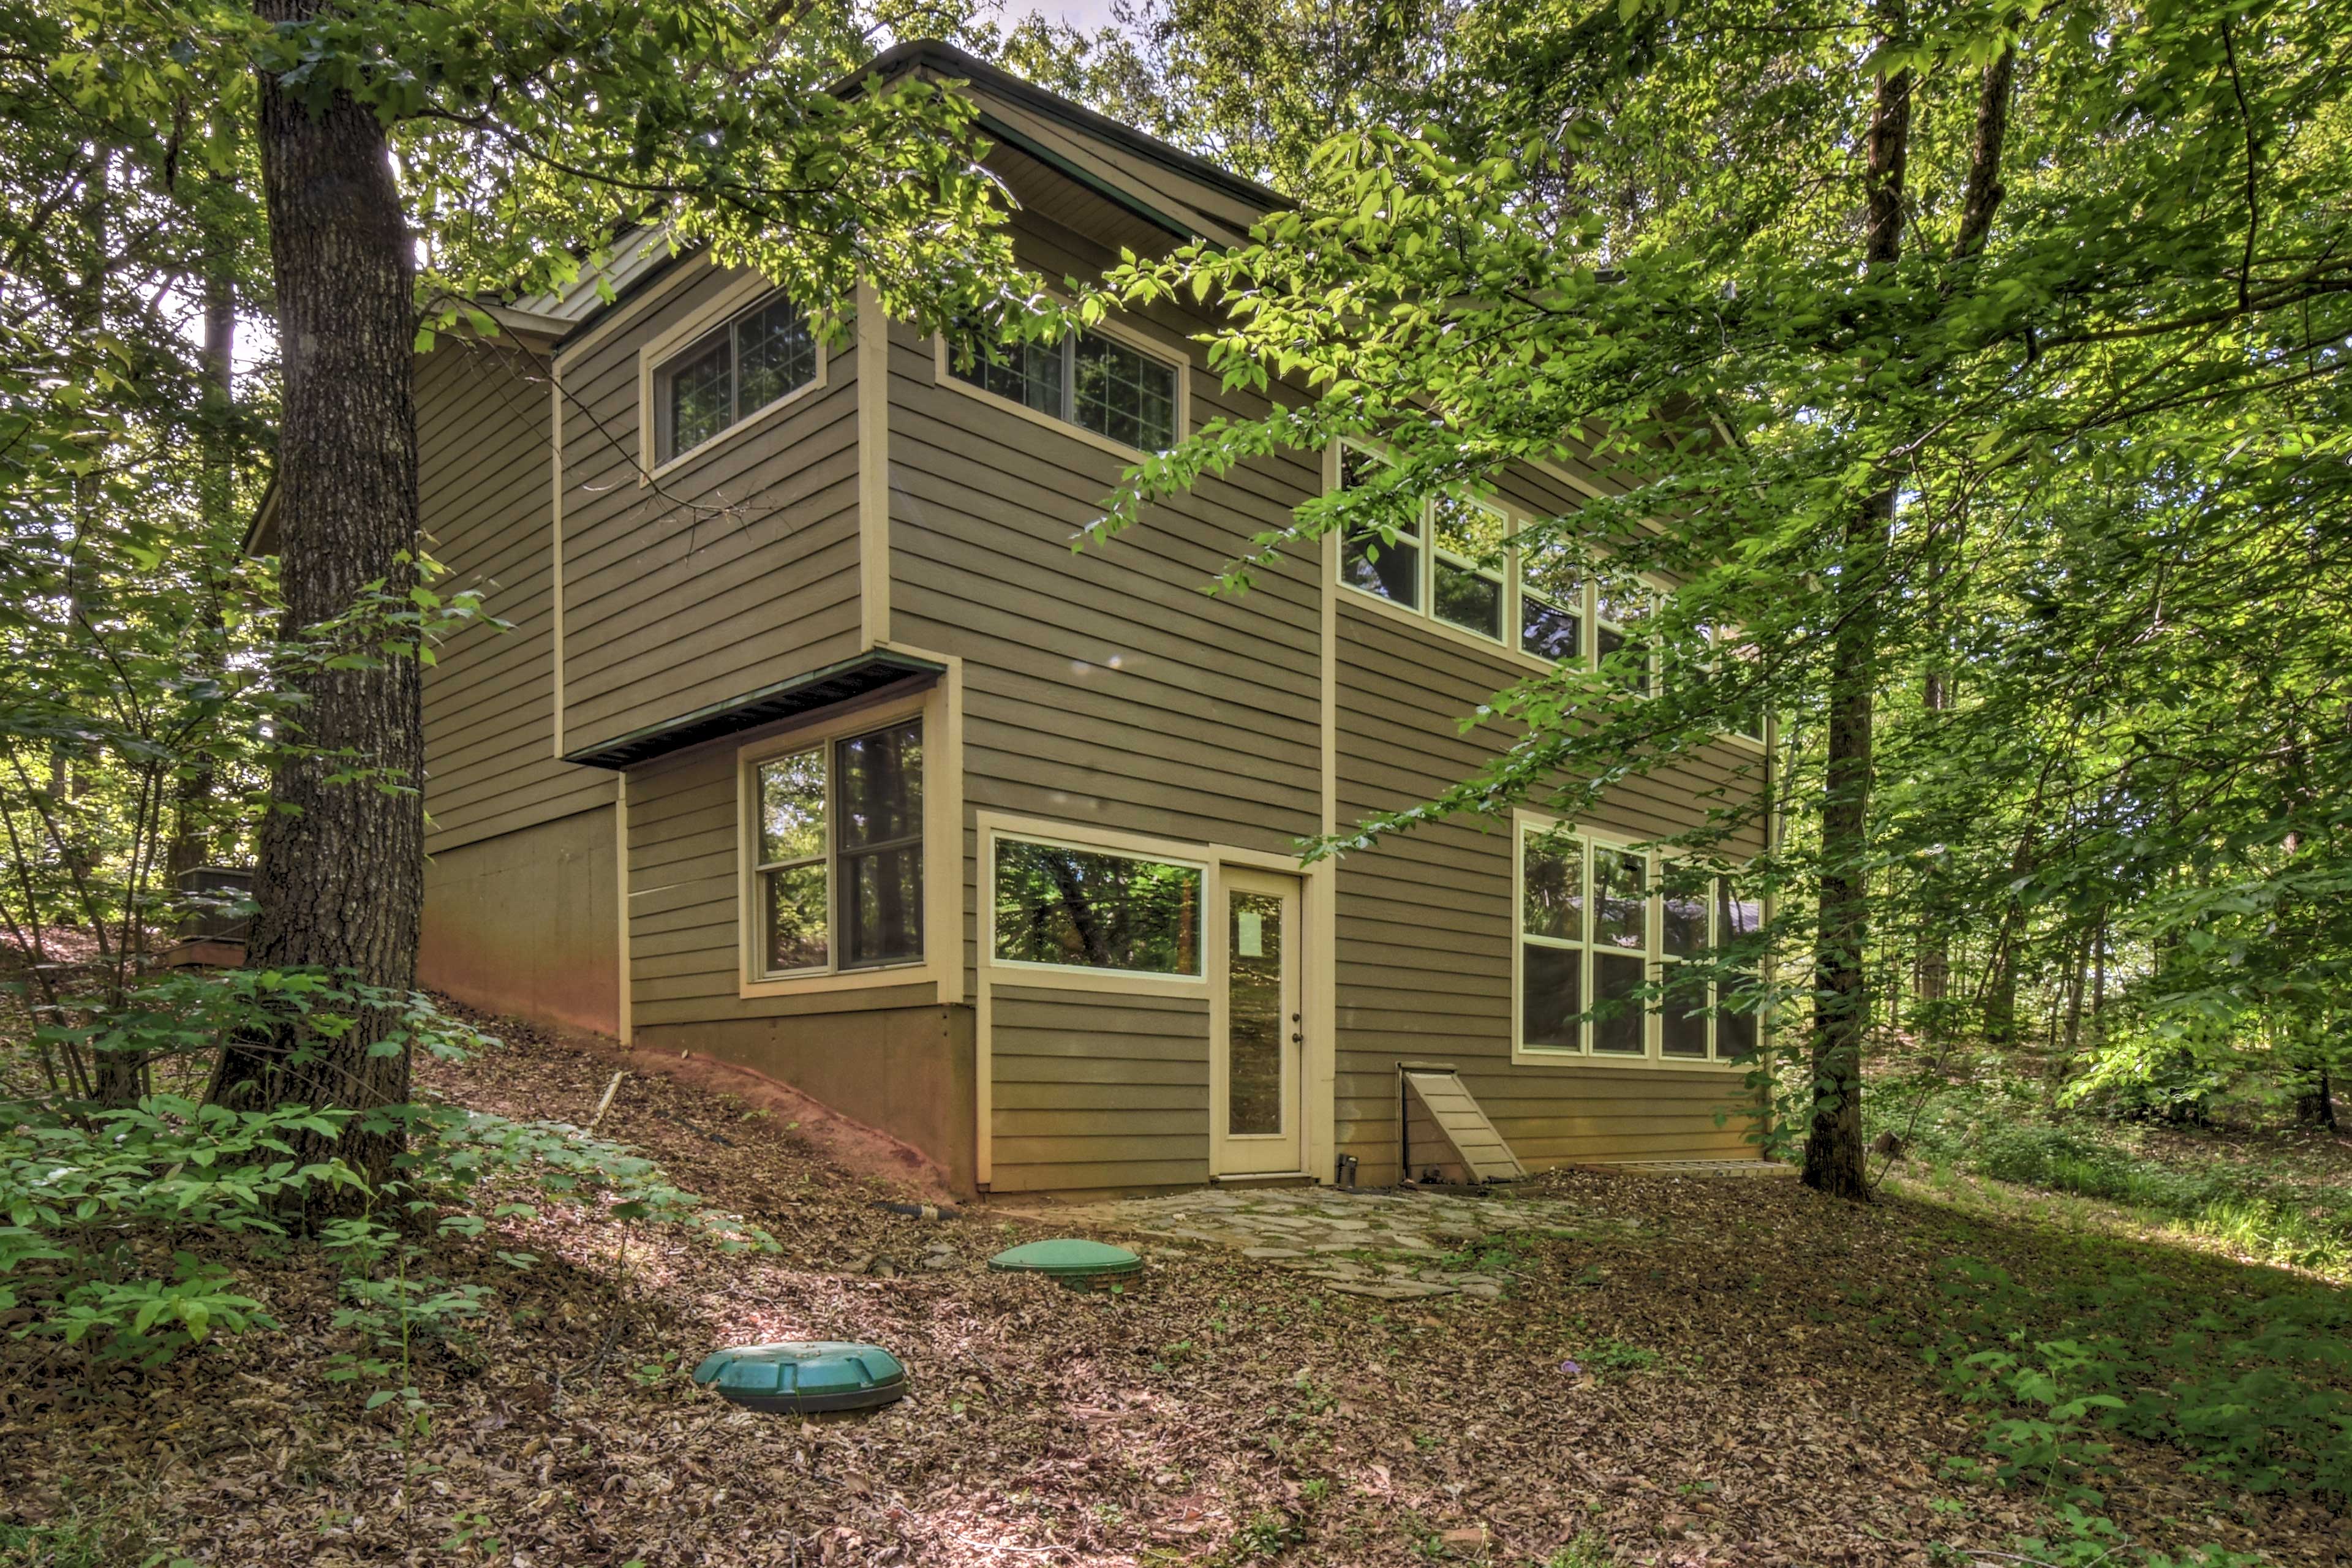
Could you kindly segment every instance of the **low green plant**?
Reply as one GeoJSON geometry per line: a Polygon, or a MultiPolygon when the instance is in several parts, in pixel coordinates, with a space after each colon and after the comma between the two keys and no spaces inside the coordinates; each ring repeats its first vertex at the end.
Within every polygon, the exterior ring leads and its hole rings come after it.
{"type": "Polygon", "coordinates": [[[1948,1311],[1938,1339],[1922,1348],[1953,1393],[1988,1413],[1987,1448],[1997,1477],[2087,1494],[2116,1436],[2169,1445],[2190,1456],[2189,1469],[2233,1490],[2308,1496],[2339,1508],[2352,1499],[2352,1397],[2342,1385],[2352,1368],[2352,1306],[2335,1292],[2287,1289],[2251,1299],[2186,1299],[2164,1279],[2130,1268],[2045,1279],[2030,1292],[2000,1267],[1961,1258],[1949,1264],[1941,1287],[1948,1311]]]}
{"type": "MultiPolygon", "coordinates": [[[[52,1336],[97,1358],[154,1366],[210,1338],[278,1327],[237,1279],[238,1243],[284,1243],[305,1233],[309,1215],[359,1201],[363,1215],[316,1225],[315,1241],[343,1268],[336,1324],[353,1336],[329,1375],[377,1385],[370,1405],[415,1397],[408,1371],[421,1348],[465,1353],[468,1325],[485,1310],[488,1288],[422,1273],[419,1235],[478,1236],[501,1220],[531,1217],[542,1202],[597,1204],[614,1220],[682,1227],[730,1250],[775,1247],[772,1237],[672,1184],[656,1162],[561,1122],[515,1121],[428,1100],[362,1112],[289,1106],[240,1111],[176,1095],[155,1094],[117,1110],[72,1101],[0,1101],[0,1310],[18,1316],[17,1336],[52,1336]],[[331,1138],[398,1127],[406,1139],[391,1180],[376,1190],[340,1160],[298,1160],[296,1135],[331,1138]]],[[[373,1021],[391,1047],[457,1058],[495,1043],[417,997],[339,984],[328,977],[233,972],[201,982],[181,979],[136,992],[119,1012],[100,1016],[48,1048],[92,1053],[180,1049],[208,1037],[212,1047],[292,1014],[321,1039],[373,1021]]],[[[507,1268],[530,1268],[532,1254],[497,1250],[507,1268]]]]}

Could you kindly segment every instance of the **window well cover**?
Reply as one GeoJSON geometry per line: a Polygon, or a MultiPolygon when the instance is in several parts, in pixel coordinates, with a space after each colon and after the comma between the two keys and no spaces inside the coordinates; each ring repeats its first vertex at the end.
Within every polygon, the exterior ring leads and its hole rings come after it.
{"type": "Polygon", "coordinates": [[[892,1353],[876,1345],[840,1342],[788,1342],[724,1350],[709,1356],[693,1371],[696,1383],[709,1385],[730,1401],[755,1410],[803,1413],[867,1408],[891,1403],[905,1394],[905,1368],[892,1353]]]}

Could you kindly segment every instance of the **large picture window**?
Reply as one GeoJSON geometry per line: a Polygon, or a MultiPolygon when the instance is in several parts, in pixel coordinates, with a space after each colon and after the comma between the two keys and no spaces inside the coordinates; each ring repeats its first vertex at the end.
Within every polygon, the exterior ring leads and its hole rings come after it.
{"type": "Polygon", "coordinates": [[[1177,444],[1181,367],[1106,334],[1081,331],[1051,343],[1023,342],[994,344],[978,331],[948,346],[947,365],[950,376],[1000,397],[1142,452],[1162,452],[1177,444]]]}
{"type": "Polygon", "coordinates": [[[1753,1057],[1757,1045],[1755,947],[1761,927],[1761,905],[1737,889],[1732,879],[1659,856],[1602,842],[1569,826],[1521,825],[1517,852],[1518,1042],[1521,1052],[1633,1061],[1739,1062],[1753,1057]],[[1749,965],[1727,982],[1717,978],[1726,959],[1749,965]]]}
{"type": "Polygon", "coordinates": [[[777,293],[751,307],[655,368],[654,376],[656,462],[666,462],[688,452],[812,384],[819,372],[819,348],[807,315],[787,297],[777,293]]]}
{"type": "Polygon", "coordinates": [[[752,768],[756,855],[757,978],[775,978],[920,962],[923,956],[922,742],[919,721],[909,721],[760,761],[752,768]]]}
{"type": "Polygon", "coordinates": [[[993,957],[1000,963],[1087,968],[1160,975],[1200,976],[1202,971],[1201,917],[1204,873],[1195,865],[1002,836],[994,841],[993,899],[993,957]]]}

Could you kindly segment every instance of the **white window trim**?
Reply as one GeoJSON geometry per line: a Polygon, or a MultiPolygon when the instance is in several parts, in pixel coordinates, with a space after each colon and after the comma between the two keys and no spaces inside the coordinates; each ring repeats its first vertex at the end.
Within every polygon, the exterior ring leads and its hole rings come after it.
{"type": "MultiPolygon", "coordinates": [[[[950,346],[944,333],[933,334],[934,374],[939,385],[1129,460],[1155,455],[1082,426],[1073,420],[1048,414],[992,392],[953,374],[950,362],[950,346]]],[[[1192,376],[1191,355],[1185,345],[1170,343],[1125,323],[1106,319],[1082,330],[1109,338],[1176,370],[1175,440],[1179,445],[1189,437],[1192,376]]]]}
{"type": "Polygon", "coordinates": [[[938,771],[952,764],[940,743],[947,724],[942,687],[824,717],[740,745],[734,755],[737,837],[738,995],[743,999],[943,982],[951,964],[961,973],[961,952],[940,952],[940,922],[932,917],[937,900],[960,885],[960,833],[943,847],[932,795],[940,785],[938,771]],[[845,970],[838,968],[837,931],[833,929],[837,875],[833,855],[833,741],[890,726],[918,717],[923,725],[923,958],[845,970]],[[826,968],[770,975],[760,967],[765,925],[758,869],[758,764],[820,746],[826,747],[828,809],[826,826],[828,956],[826,968]]]}
{"type": "Polygon", "coordinates": [[[1119,834],[1085,832],[1060,826],[1040,827],[996,822],[984,830],[979,891],[982,964],[998,973],[1000,984],[1188,995],[1207,994],[1211,980],[1210,902],[1220,883],[1214,855],[1203,856],[1201,847],[1119,834]],[[1201,874],[1196,954],[1201,973],[1186,974],[1007,959],[997,954],[995,883],[998,847],[1005,839],[1182,867],[1201,874]]]}
{"type": "MultiPolygon", "coordinates": [[[[1668,1057],[1662,1053],[1662,1019],[1654,1007],[1644,1008],[1643,1054],[1595,1052],[1591,1046],[1592,1021],[1579,1026],[1578,1049],[1526,1046],[1524,1009],[1524,897],[1525,847],[1528,837],[1563,829],[1584,844],[1583,897],[1590,905],[1591,851],[1594,847],[1637,851],[1645,858],[1644,984],[1656,984],[1661,976],[1663,865],[1674,856],[1638,847],[1647,841],[1520,808],[1513,810],[1509,931],[1511,945],[1511,1062],[1521,1066],[1677,1071],[1746,1076],[1752,1066],[1717,1058],[1717,1018],[1709,1018],[1707,1058],[1668,1057]]],[[[1583,963],[1581,990],[1588,1010],[1592,1004],[1592,943],[1588,940],[1578,944],[1583,963]]],[[[1716,913],[1711,886],[1706,902],[1710,940],[1716,913]]]]}
{"type": "Polygon", "coordinates": [[[770,424],[787,409],[827,387],[832,355],[814,317],[811,321],[812,332],[816,334],[814,375],[807,382],[747,415],[695,447],[658,460],[657,395],[660,371],[682,351],[767,298],[783,292],[755,271],[736,279],[706,304],[638,349],[639,486],[649,486],[657,479],[704,459],[739,437],[770,424]]]}

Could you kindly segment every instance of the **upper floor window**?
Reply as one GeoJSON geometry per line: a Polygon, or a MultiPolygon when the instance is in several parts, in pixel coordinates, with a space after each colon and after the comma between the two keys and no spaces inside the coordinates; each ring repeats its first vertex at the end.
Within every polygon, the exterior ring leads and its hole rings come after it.
{"type": "MultiPolygon", "coordinates": [[[[1444,495],[1425,501],[1397,500],[1361,510],[1340,535],[1339,583],[1450,630],[1469,634],[1541,660],[1606,669],[1624,689],[1647,697],[1658,690],[1662,671],[1650,627],[1663,592],[1631,574],[1595,570],[1561,540],[1515,523],[1503,508],[1475,497],[1444,495]]],[[[1339,488],[1356,490],[1374,489],[1394,464],[1374,447],[1343,439],[1337,449],[1339,488]]],[[[1761,705],[1745,701],[1725,719],[1725,732],[1760,745],[1764,726],[1761,705]]],[[[1726,656],[1752,657],[1752,650],[1717,637],[1712,668],[1722,668],[1726,656]]]]}
{"type": "Polygon", "coordinates": [[[920,721],[911,720],[758,761],[752,767],[755,854],[753,872],[760,936],[754,967],[760,979],[919,962],[923,955],[922,743],[920,721]]]}
{"type": "Polygon", "coordinates": [[[666,462],[688,452],[813,383],[819,371],[819,348],[807,315],[784,294],[772,294],[658,364],[654,371],[656,462],[666,462]]]}
{"type": "Polygon", "coordinates": [[[1162,452],[1177,444],[1181,367],[1103,333],[1081,330],[1052,343],[1027,342],[991,345],[978,332],[951,346],[946,359],[950,375],[995,395],[1141,452],[1162,452]]]}
{"type": "MultiPolygon", "coordinates": [[[[1444,496],[1421,503],[1402,502],[1350,527],[1341,540],[1341,581],[1410,610],[1423,610],[1447,626],[1499,642],[1506,640],[1507,516],[1497,508],[1471,498],[1444,496]]],[[[1375,483],[1390,460],[1369,449],[1343,442],[1339,453],[1341,487],[1359,489],[1375,483]]]]}
{"type": "Polygon", "coordinates": [[[1734,879],[1688,867],[1675,859],[1610,844],[1572,828],[1526,822],[1521,825],[1517,855],[1518,1047],[1521,1052],[1638,1060],[1738,1062],[1752,1057],[1757,1046],[1756,973],[1742,969],[1732,983],[1715,977],[1712,964],[1681,980],[1684,965],[1729,953],[1748,962],[1760,927],[1760,904],[1735,886],[1734,879]],[[1654,984],[1657,994],[1645,1004],[1638,994],[1654,984]]]}

